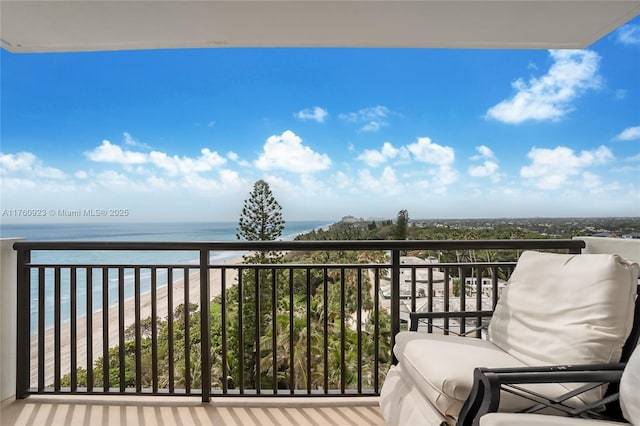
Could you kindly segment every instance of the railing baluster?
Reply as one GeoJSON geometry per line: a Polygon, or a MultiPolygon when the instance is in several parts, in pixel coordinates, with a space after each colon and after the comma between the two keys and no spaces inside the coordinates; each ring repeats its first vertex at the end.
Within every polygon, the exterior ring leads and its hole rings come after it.
{"type": "Polygon", "coordinates": [[[290,380],[289,387],[291,396],[295,393],[295,370],[294,335],[295,331],[294,326],[294,278],[293,269],[289,269],[289,376],[290,380]]]}
{"type": "Polygon", "coordinates": [[[221,319],[222,341],[221,348],[222,352],[221,356],[222,364],[222,391],[225,396],[228,392],[228,380],[227,351],[227,325],[226,310],[227,306],[226,301],[226,268],[222,267],[221,270],[221,319]]]}
{"type": "Polygon", "coordinates": [[[142,365],[141,342],[142,338],[141,331],[141,271],[139,267],[136,267],[134,271],[134,301],[135,305],[134,309],[135,323],[134,329],[135,337],[135,361],[136,379],[135,377],[136,385],[136,392],[140,393],[142,390],[142,365]]]}
{"type": "Polygon", "coordinates": [[[254,324],[255,328],[254,341],[254,375],[255,379],[253,385],[257,394],[259,395],[261,391],[261,383],[260,354],[261,350],[260,346],[261,318],[261,285],[260,278],[266,273],[267,269],[260,269],[256,268],[254,272],[254,291],[255,311],[254,324]]]}
{"type": "Polygon", "coordinates": [[[357,322],[357,361],[358,365],[357,378],[357,388],[358,394],[362,394],[362,301],[362,268],[357,268],[357,316],[356,314],[357,322]]]}
{"type": "Polygon", "coordinates": [[[272,271],[271,290],[272,290],[271,299],[272,333],[272,374],[273,386],[272,386],[274,395],[278,394],[278,384],[277,353],[277,305],[277,276],[275,267],[272,271]]]}
{"type": "MultiPolygon", "coordinates": [[[[184,268],[183,277],[184,286],[183,290],[184,294],[183,302],[184,312],[184,332],[185,374],[184,378],[185,382],[185,390],[186,394],[190,394],[191,388],[190,354],[190,305],[189,301],[190,279],[189,268],[184,268]]],[[[156,392],[155,388],[153,392],[156,392]]]]}
{"type": "MultiPolygon", "coordinates": [[[[433,296],[434,298],[433,289],[433,267],[429,267],[428,270],[428,288],[427,286],[428,307],[427,312],[433,312],[433,296]]],[[[433,320],[429,319],[427,329],[428,334],[433,332],[432,321],[433,320]]]]}
{"type": "Polygon", "coordinates": [[[152,393],[157,395],[159,386],[158,379],[158,360],[157,323],[158,320],[157,315],[157,268],[152,266],[151,271],[151,331],[152,369],[152,393]]]}
{"type": "Polygon", "coordinates": [[[87,266],[86,273],[86,348],[87,346],[86,355],[87,381],[87,392],[92,392],[94,380],[93,373],[93,269],[87,266]]]}
{"type": "MultiPolygon", "coordinates": [[[[484,294],[482,278],[483,274],[482,269],[478,266],[477,271],[478,278],[477,279],[479,283],[476,290],[476,311],[482,311],[482,301],[484,294]]],[[[482,325],[482,316],[477,316],[476,321],[475,328],[477,329],[476,333],[476,337],[481,337],[481,332],[480,328],[482,325]]]]}
{"type": "Polygon", "coordinates": [[[311,359],[312,355],[311,350],[311,269],[306,267],[306,382],[307,394],[311,394],[311,359]]]}
{"type": "Polygon", "coordinates": [[[416,311],[416,267],[411,267],[411,296],[410,294],[411,300],[411,311],[414,312],[416,311]]]}
{"type": "Polygon", "coordinates": [[[119,388],[120,392],[125,392],[125,339],[124,332],[125,314],[124,281],[124,268],[118,268],[118,318],[119,348],[119,388]]]}
{"type": "Polygon", "coordinates": [[[70,270],[70,392],[77,392],[77,268],[73,266],[70,270]]]}
{"type": "Polygon", "coordinates": [[[109,317],[108,313],[109,309],[109,304],[108,300],[109,294],[108,284],[109,278],[109,268],[102,268],[102,319],[103,341],[103,345],[102,349],[103,353],[103,391],[107,394],[110,390],[109,363],[109,317]]]}
{"type": "Polygon", "coordinates": [[[380,298],[380,293],[379,289],[380,285],[380,269],[375,267],[374,272],[374,346],[374,378],[373,376],[374,384],[374,392],[379,394],[379,362],[380,340],[379,314],[380,298]]]}
{"type": "MultiPolygon", "coordinates": [[[[458,268],[459,286],[459,292],[460,312],[466,312],[466,268],[458,268]]],[[[466,318],[461,316],[459,319],[459,333],[464,334],[466,330],[466,318]]]]}
{"type": "Polygon", "coordinates": [[[342,394],[345,394],[346,382],[345,384],[346,378],[345,376],[346,372],[346,362],[345,358],[346,354],[346,330],[345,317],[346,313],[345,308],[346,301],[345,276],[345,269],[341,267],[340,272],[340,312],[340,361],[341,359],[340,368],[340,389],[342,394]]]}
{"type": "Polygon", "coordinates": [[[16,370],[16,399],[23,399],[28,396],[31,385],[31,308],[31,271],[28,265],[31,255],[29,250],[18,250],[17,255],[17,346],[16,351],[17,355],[16,370]]]}
{"type": "Polygon", "coordinates": [[[46,335],[45,322],[45,267],[39,267],[38,270],[38,318],[38,384],[37,388],[39,393],[43,392],[45,384],[45,339],[46,335]]]}
{"type": "Polygon", "coordinates": [[[210,296],[209,273],[209,250],[200,250],[200,322],[201,352],[201,381],[202,403],[208,403],[210,399],[211,389],[211,358],[210,325],[210,296]]]}
{"type": "MultiPolygon", "coordinates": [[[[391,302],[390,306],[391,316],[391,348],[393,348],[395,344],[395,337],[400,331],[400,250],[394,248],[391,252],[391,302]]],[[[392,352],[392,363],[397,365],[397,359],[392,352]]]]}
{"type": "Polygon", "coordinates": [[[172,394],[175,392],[175,376],[174,353],[175,348],[174,341],[174,310],[173,303],[174,305],[173,296],[173,268],[169,267],[167,271],[167,308],[168,352],[168,383],[169,393],[172,394]]]}
{"type": "MultiPolygon", "coordinates": [[[[449,268],[445,268],[444,283],[444,289],[443,287],[444,295],[444,301],[443,312],[449,312],[450,304],[449,298],[450,288],[450,278],[449,268]]],[[[448,329],[449,331],[449,318],[448,316],[444,318],[444,334],[447,335],[449,334],[448,329]]]]}
{"type": "Polygon", "coordinates": [[[238,363],[239,391],[241,395],[244,394],[244,356],[244,341],[243,318],[244,314],[243,309],[243,294],[244,290],[243,281],[243,275],[244,269],[239,267],[238,276],[238,348],[239,354],[238,363]]]}
{"type": "Polygon", "coordinates": [[[61,384],[61,267],[55,267],[54,270],[54,391],[59,393],[61,384]]]}
{"type": "Polygon", "coordinates": [[[325,266],[323,269],[323,323],[324,327],[323,336],[324,348],[323,352],[324,376],[324,393],[328,395],[329,389],[329,384],[328,380],[329,372],[329,368],[328,333],[329,324],[328,319],[329,311],[328,306],[329,302],[328,291],[328,270],[325,266]]]}
{"type": "Polygon", "coordinates": [[[499,281],[498,268],[494,266],[492,268],[492,310],[494,310],[497,303],[497,300],[499,296],[498,291],[499,281]]]}

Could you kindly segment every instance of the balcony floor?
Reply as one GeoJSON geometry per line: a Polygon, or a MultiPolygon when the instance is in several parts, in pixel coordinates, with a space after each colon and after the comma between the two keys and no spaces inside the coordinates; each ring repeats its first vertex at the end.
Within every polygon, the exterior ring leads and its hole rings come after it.
{"type": "Polygon", "coordinates": [[[50,396],[34,395],[26,399],[3,403],[0,413],[0,425],[93,425],[167,425],[272,425],[384,425],[378,406],[378,398],[352,398],[346,397],[324,398],[222,398],[214,399],[208,404],[201,403],[199,398],[183,397],[170,397],[108,396],[50,396]]]}

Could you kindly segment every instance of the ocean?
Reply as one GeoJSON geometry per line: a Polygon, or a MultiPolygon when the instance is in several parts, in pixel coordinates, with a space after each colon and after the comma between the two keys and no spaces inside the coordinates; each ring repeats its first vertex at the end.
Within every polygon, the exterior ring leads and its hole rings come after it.
{"type": "MultiPolygon", "coordinates": [[[[112,223],[40,224],[23,225],[11,224],[0,224],[0,238],[24,237],[29,241],[133,241],[138,242],[171,241],[236,241],[237,222],[167,222],[165,223],[112,223]]],[[[187,251],[140,251],[130,252],[108,251],[38,251],[32,253],[32,264],[56,264],[171,265],[196,265],[199,261],[199,252],[187,251]]],[[[294,221],[286,223],[281,240],[291,240],[297,235],[328,226],[332,221],[294,221]]],[[[54,292],[54,275],[53,268],[45,268],[45,328],[53,326],[55,301],[54,292]]],[[[60,298],[62,323],[70,319],[70,268],[61,268],[61,291],[60,298]]],[[[86,270],[79,270],[77,274],[77,316],[86,315],[86,270]]],[[[32,270],[31,291],[31,333],[37,332],[37,303],[38,299],[37,270],[32,270]]],[[[102,310],[102,270],[94,270],[92,298],[94,312],[102,310]]],[[[117,269],[109,270],[108,285],[108,296],[109,306],[118,302],[118,282],[117,269]]],[[[247,252],[212,252],[210,256],[210,264],[222,263],[241,256],[247,252]]],[[[125,268],[124,290],[125,298],[134,297],[134,268],[125,268]]],[[[148,292],[151,287],[151,269],[141,269],[141,292],[148,292]]],[[[158,288],[167,284],[167,269],[158,268],[156,277],[158,288]]],[[[182,270],[174,270],[174,281],[182,278],[182,270]]]]}

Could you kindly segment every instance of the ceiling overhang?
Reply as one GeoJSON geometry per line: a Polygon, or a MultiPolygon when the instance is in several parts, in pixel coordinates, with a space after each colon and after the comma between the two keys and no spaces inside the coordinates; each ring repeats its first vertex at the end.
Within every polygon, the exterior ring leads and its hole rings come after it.
{"type": "Polygon", "coordinates": [[[640,0],[412,0],[302,0],[160,1],[150,0],[134,1],[94,0],[72,1],[21,1],[1,0],[0,5],[0,35],[2,47],[12,52],[58,52],[179,48],[238,47],[397,47],[543,49],[550,48],[584,48],[617,28],[640,13],[640,0]]]}

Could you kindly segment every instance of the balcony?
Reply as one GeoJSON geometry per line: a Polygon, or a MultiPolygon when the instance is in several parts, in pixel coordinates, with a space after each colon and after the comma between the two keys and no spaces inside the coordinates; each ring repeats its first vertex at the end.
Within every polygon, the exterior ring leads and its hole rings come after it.
{"type": "Polygon", "coordinates": [[[158,243],[119,242],[36,242],[4,240],[2,255],[2,420],[12,424],[67,424],[72,418],[81,423],[140,423],[155,420],[159,423],[205,423],[221,420],[226,424],[382,424],[376,400],[393,356],[394,335],[407,327],[409,311],[433,312],[433,318],[418,331],[441,334],[443,326],[471,337],[482,337],[481,330],[516,262],[483,260],[485,253],[510,253],[513,258],[521,250],[549,250],[575,253],[607,251],[633,257],[637,250],[637,241],[576,240],[531,240],[465,241],[374,241],[158,243]],[[211,261],[211,253],[257,251],[335,253],[340,259],[354,258],[345,254],[358,252],[357,261],[300,263],[286,261],[275,264],[246,264],[211,261]],[[110,262],[110,253],[160,252],[190,251],[198,262],[189,264],[110,262]],[[408,251],[458,254],[456,262],[437,261],[421,262],[401,255],[408,251]],[[38,260],[42,252],[61,252],[68,261],[52,263],[38,260]],[[78,263],[77,253],[94,253],[97,261],[78,263]]]}

